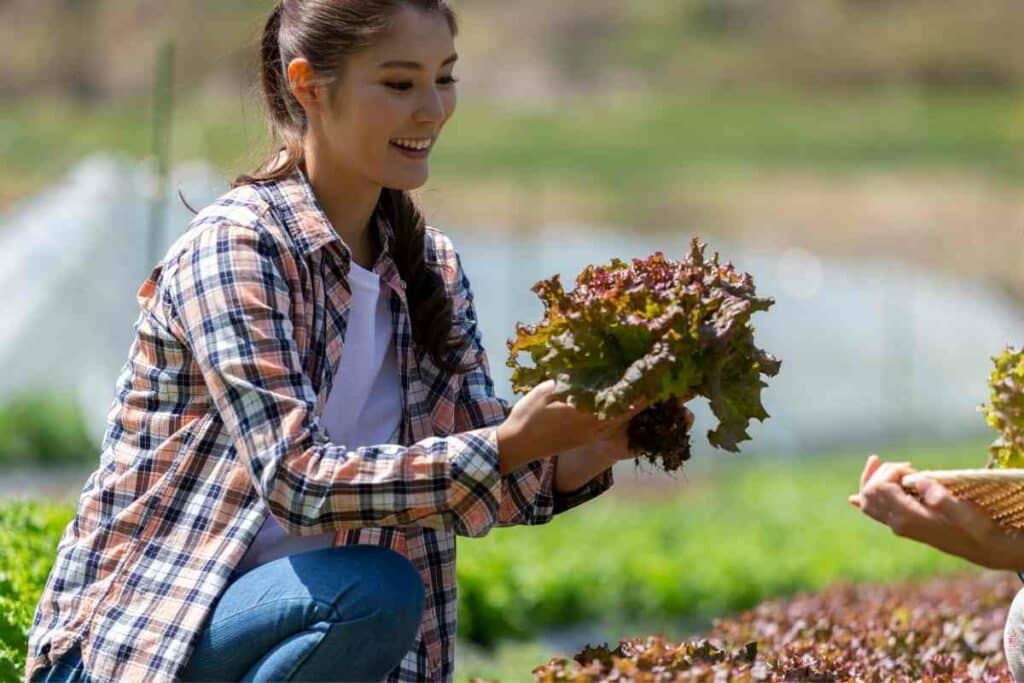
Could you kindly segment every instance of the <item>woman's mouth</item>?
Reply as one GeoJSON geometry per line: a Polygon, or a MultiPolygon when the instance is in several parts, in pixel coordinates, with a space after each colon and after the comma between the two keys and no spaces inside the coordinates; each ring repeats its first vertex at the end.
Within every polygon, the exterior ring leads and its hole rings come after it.
{"type": "Polygon", "coordinates": [[[422,159],[428,156],[433,143],[433,138],[393,138],[389,144],[394,147],[404,155],[410,158],[417,159],[422,159]]]}

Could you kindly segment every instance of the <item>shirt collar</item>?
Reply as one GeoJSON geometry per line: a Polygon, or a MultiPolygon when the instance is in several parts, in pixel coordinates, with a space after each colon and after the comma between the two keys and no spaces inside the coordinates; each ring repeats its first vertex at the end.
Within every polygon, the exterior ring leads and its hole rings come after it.
{"type": "MultiPolygon", "coordinates": [[[[309,254],[336,240],[344,259],[346,270],[351,257],[350,249],[333,228],[302,169],[297,167],[290,175],[275,182],[281,195],[283,212],[294,240],[303,254],[309,254]]],[[[394,240],[394,233],[391,225],[381,210],[375,210],[374,214],[382,249],[381,257],[385,254],[390,255],[390,250],[394,240]]]]}

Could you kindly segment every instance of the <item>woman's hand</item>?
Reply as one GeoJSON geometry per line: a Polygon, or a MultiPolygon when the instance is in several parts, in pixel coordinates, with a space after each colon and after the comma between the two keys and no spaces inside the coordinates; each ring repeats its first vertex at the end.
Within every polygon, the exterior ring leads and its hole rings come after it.
{"type": "MultiPolygon", "coordinates": [[[[588,457],[606,462],[609,466],[620,460],[626,460],[635,458],[636,454],[628,449],[628,420],[611,433],[591,442],[579,447],[574,450],[586,452],[588,457]]],[[[688,431],[693,427],[694,416],[688,408],[683,408],[688,431]]]]}
{"type": "MultiPolygon", "coordinates": [[[[626,420],[606,435],[577,447],[558,454],[554,486],[555,490],[561,492],[569,492],[578,489],[599,474],[611,467],[618,461],[635,458],[637,454],[629,450],[628,445],[629,440],[628,431],[629,421],[626,420]]],[[[684,408],[684,416],[688,429],[692,427],[693,415],[689,410],[684,408]]]]}
{"type": "MultiPolygon", "coordinates": [[[[637,414],[649,406],[649,399],[638,400],[629,411],[613,418],[602,420],[593,414],[553,398],[555,380],[548,380],[535,387],[516,403],[505,422],[498,429],[499,453],[502,473],[515,470],[531,461],[559,453],[586,449],[589,457],[599,458],[610,464],[619,459],[629,458],[627,428],[629,421],[637,414]]],[[[692,414],[687,418],[692,421],[692,414]]]]}
{"type": "MultiPolygon", "coordinates": [[[[620,460],[631,460],[637,456],[629,448],[629,423],[626,422],[612,433],[558,455],[558,466],[555,472],[555,490],[566,492],[577,489],[620,460]]],[[[687,430],[693,426],[693,414],[683,408],[687,430]]]]}
{"type": "Polygon", "coordinates": [[[1019,571],[1024,570],[1024,534],[998,524],[971,502],[959,500],[938,482],[926,479],[918,482],[917,488],[922,500],[916,499],[902,488],[900,481],[913,470],[907,462],[882,463],[876,454],[868,458],[861,476],[859,493],[849,496],[849,502],[872,518],[889,526],[896,535],[918,541],[985,567],[993,569],[1019,571]]]}

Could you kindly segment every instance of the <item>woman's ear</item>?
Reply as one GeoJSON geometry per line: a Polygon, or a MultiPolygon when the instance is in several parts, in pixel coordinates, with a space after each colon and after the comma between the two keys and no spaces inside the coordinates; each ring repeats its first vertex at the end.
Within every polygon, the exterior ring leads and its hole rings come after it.
{"type": "Polygon", "coordinates": [[[287,74],[289,87],[296,99],[306,112],[307,119],[313,118],[312,114],[318,110],[322,103],[322,94],[319,90],[315,72],[307,59],[302,57],[293,59],[288,65],[287,74]]]}

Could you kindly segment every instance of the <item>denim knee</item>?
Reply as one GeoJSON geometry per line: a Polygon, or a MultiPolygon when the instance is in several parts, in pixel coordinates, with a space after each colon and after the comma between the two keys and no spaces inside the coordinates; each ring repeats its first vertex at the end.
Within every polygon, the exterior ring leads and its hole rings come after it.
{"type": "Polygon", "coordinates": [[[396,552],[382,548],[379,556],[374,558],[374,562],[381,589],[379,598],[380,610],[379,615],[389,626],[388,630],[396,635],[396,639],[408,641],[410,645],[415,638],[425,606],[425,589],[423,580],[419,572],[407,558],[396,552]]]}
{"type": "Polygon", "coordinates": [[[51,666],[37,671],[31,679],[32,683],[85,683],[89,681],[89,677],[85,672],[81,659],[80,646],[76,643],[73,647],[58,658],[51,666]]]}
{"type": "Polygon", "coordinates": [[[1008,612],[1004,633],[1004,649],[1006,660],[1016,683],[1024,683],[1024,588],[1015,597],[1008,612]]]}

